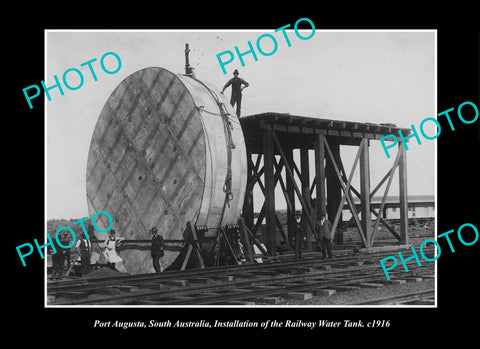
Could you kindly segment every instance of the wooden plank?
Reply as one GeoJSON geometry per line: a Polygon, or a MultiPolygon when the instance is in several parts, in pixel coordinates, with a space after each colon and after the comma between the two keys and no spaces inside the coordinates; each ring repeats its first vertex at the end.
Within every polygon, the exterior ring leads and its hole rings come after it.
{"type": "Polygon", "coordinates": [[[313,294],[309,292],[289,292],[284,296],[288,299],[299,300],[303,301],[306,300],[313,298],[313,294]]]}

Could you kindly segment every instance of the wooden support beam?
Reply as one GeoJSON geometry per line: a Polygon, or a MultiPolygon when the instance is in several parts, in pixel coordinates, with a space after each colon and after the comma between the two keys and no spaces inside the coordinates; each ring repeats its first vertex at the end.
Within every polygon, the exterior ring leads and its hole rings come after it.
{"type": "Polygon", "coordinates": [[[370,199],[372,199],[377,191],[379,190],[382,185],[389,177],[392,171],[394,171],[394,168],[391,168],[377,185],[371,192],[370,195],[370,199]]]}
{"type": "Polygon", "coordinates": [[[318,221],[322,215],[326,215],[326,190],[325,181],[326,177],[325,170],[325,161],[324,134],[318,134],[316,138],[314,143],[315,155],[315,165],[316,175],[315,180],[316,186],[316,215],[318,221]]]}
{"type": "MultiPolygon", "coordinates": [[[[341,158],[338,158],[338,165],[341,175],[342,179],[345,184],[349,181],[348,180],[345,174],[346,173],[345,169],[343,165],[343,162],[341,158]]],[[[354,193],[361,201],[361,194],[355,188],[355,187],[350,184],[349,192],[348,194],[352,203],[354,200],[350,192],[350,191],[354,193]]],[[[357,205],[355,205],[355,211],[357,212],[357,216],[360,211],[360,209],[357,210],[357,205]]],[[[361,209],[361,203],[359,206],[361,209]]],[[[348,204],[346,208],[349,208],[348,204]]],[[[354,217],[352,213],[352,218],[354,217]]],[[[360,143],[359,146],[361,145],[360,143]]]]}
{"type": "Polygon", "coordinates": [[[369,143],[368,139],[362,139],[363,148],[362,152],[360,156],[360,174],[361,206],[361,219],[362,229],[366,236],[366,247],[372,247],[371,223],[370,202],[370,175],[369,152],[369,143]]]}
{"type": "MultiPolygon", "coordinates": [[[[325,172],[326,176],[326,187],[327,203],[326,208],[329,220],[331,221],[335,216],[337,208],[341,198],[341,187],[339,182],[336,177],[336,173],[334,167],[333,162],[330,156],[326,156],[325,172]]],[[[329,141],[330,151],[333,155],[334,161],[340,160],[340,147],[338,143],[333,140],[329,141]]],[[[341,240],[342,236],[336,235],[335,237],[337,244],[341,244],[341,240]]],[[[324,137],[324,144],[326,144],[328,137],[324,137]]]]}
{"type": "Polygon", "coordinates": [[[284,194],[287,206],[287,210],[291,210],[292,208],[292,201],[294,201],[295,200],[290,200],[290,198],[287,194],[287,189],[282,177],[281,172],[284,166],[284,163],[282,159],[277,163],[275,158],[274,163],[276,170],[275,178],[275,182],[279,181],[283,194],[284,194]]]}
{"type": "Polygon", "coordinates": [[[192,245],[190,244],[188,244],[187,247],[187,252],[182,263],[181,269],[179,270],[185,270],[185,269],[190,258],[191,253],[193,249],[192,245]]]}
{"type": "MultiPolygon", "coordinates": [[[[284,166],[284,163],[282,159],[277,163],[276,159],[277,158],[273,157],[273,162],[275,170],[274,175],[274,186],[276,186],[277,182],[280,182],[281,187],[283,192],[286,198],[287,207],[291,207],[291,203],[287,197],[285,184],[282,177],[282,170],[284,166]]],[[[287,241],[288,239],[280,222],[275,212],[275,218],[276,224],[282,237],[283,241],[287,241]]],[[[265,213],[265,202],[257,220],[257,222],[253,228],[256,233],[263,220],[264,215],[261,215],[265,213]]],[[[261,180],[259,176],[257,181],[260,188],[263,194],[265,199],[268,194],[266,193],[266,189],[261,180]]]]}
{"type": "MultiPolygon", "coordinates": [[[[379,215],[371,205],[370,206],[370,212],[374,214],[387,229],[388,230],[392,233],[392,235],[400,241],[401,239],[400,237],[393,227],[389,225],[387,221],[381,217],[379,215]]],[[[361,195],[352,185],[350,188],[352,192],[354,192],[357,197],[361,200],[361,195]]],[[[347,227],[354,219],[353,214],[351,218],[348,223],[347,221],[347,227]]]]}
{"type": "Polygon", "coordinates": [[[402,244],[408,244],[408,206],[407,183],[407,171],[406,154],[406,150],[403,142],[399,142],[398,152],[400,153],[399,166],[399,184],[400,206],[400,230],[401,240],[402,244]]]}
{"type": "Polygon", "coordinates": [[[312,196],[314,191],[315,191],[316,186],[317,176],[315,175],[311,185],[310,188],[310,196],[312,196]]]}
{"type": "Polygon", "coordinates": [[[280,233],[282,237],[282,239],[285,243],[288,240],[287,235],[285,233],[281,223],[277,215],[275,215],[277,228],[280,233]]]}
{"type": "MultiPolygon", "coordinates": [[[[398,234],[393,227],[388,224],[387,221],[380,216],[379,213],[376,212],[373,207],[370,207],[371,212],[375,215],[377,220],[381,220],[380,221],[387,229],[392,235],[400,241],[401,239],[400,235],[398,235],[398,234]]],[[[373,239],[372,241],[372,246],[373,244],[373,239]]]]}
{"type": "MultiPolygon", "coordinates": [[[[292,181],[294,188],[296,194],[302,206],[307,212],[308,213],[307,218],[307,222],[310,226],[311,229],[314,230],[315,224],[312,219],[312,214],[309,209],[309,207],[305,201],[299,188],[296,182],[292,181]]],[[[282,158],[284,162],[287,175],[293,178],[293,172],[286,160],[286,156],[276,135],[275,132],[272,132],[274,140],[281,157],[282,158]]]]}
{"type": "MultiPolygon", "coordinates": [[[[310,215],[311,209],[310,183],[309,164],[309,154],[308,148],[302,147],[304,148],[300,148],[300,157],[301,179],[301,186],[302,196],[308,208],[302,209],[302,216],[310,215]]],[[[311,235],[313,231],[309,225],[304,225],[305,229],[304,233],[306,238],[306,249],[311,250],[312,246],[312,242],[311,235]]],[[[313,217],[309,218],[312,219],[313,217]]]]}
{"type": "Polygon", "coordinates": [[[300,171],[296,165],[297,164],[293,161],[291,165],[293,166],[291,167],[297,175],[300,180],[301,180],[302,176],[300,171]]]}
{"type": "MultiPolygon", "coordinates": [[[[296,221],[295,217],[296,213],[295,208],[295,195],[293,182],[294,178],[286,174],[286,190],[289,203],[290,201],[290,206],[287,207],[287,220],[288,240],[289,246],[294,247],[293,242],[294,244],[294,237],[296,226],[296,221]]],[[[291,148],[285,150],[285,156],[286,154],[285,161],[287,165],[291,168],[294,161],[293,154],[293,149],[291,148]]]]}
{"type": "MultiPolygon", "coordinates": [[[[361,154],[362,154],[365,143],[362,142],[358,150],[356,155],[346,184],[344,183],[341,175],[335,162],[334,163],[334,168],[336,169],[338,178],[341,184],[344,193],[340,201],[332,226],[332,230],[335,232],[338,223],[342,213],[343,207],[346,199],[349,204],[350,210],[355,219],[363,242],[366,244],[366,238],[362,227],[358,218],[357,211],[350,194],[350,190],[351,182],[361,154]]],[[[328,151],[328,143],[326,143],[327,149],[328,151]]]]}
{"type": "MultiPolygon", "coordinates": [[[[387,184],[378,213],[379,213],[378,216],[380,216],[382,212],[386,202],[386,197],[387,199],[389,189],[394,176],[395,170],[398,165],[398,164],[400,157],[401,152],[400,149],[399,150],[394,161],[387,184]]],[[[380,220],[378,219],[377,219],[374,226],[372,234],[372,244],[375,237],[380,220]]],[[[407,223],[408,225],[408,220],[407,223]]]]}
{"type": "Polygon", "coordinates": [[[258,228],[262,225],[264,218],[265,220],[265,202],[262,206],[262,207],[257,218],[257,220],[254,226],[251,230],[255,237],[259,229],[258,228]]]}
{"type": "MultiPolygon", "coordinates": [[[[357,227],[361,237],[364,244],[366,243],[365,236],[362,229],[359,218],[357,214],[355,206],[349,193],[343,181],[339,170],[335,160],[334,156],[326,139],[325,140],[325,146],[332,162],[334,169],[336,173],[338,182],[340,183],[341,187],[345,194],[344,196],[348,202],[351,212],[354,217],[357,227]]],[[[333,235],[335,233],[336,225],[335,222],[332,226],[333,235]]],[[[343,209],[343,204],[336,207],[343,209]]],[[[358,152],[357,155],[358,157],[358,152]]]]}
{"type": "MultiPolygon", "coordinates": [[[[253,189],[255,184],[255,180],[253,176],[255,167],[252,160],[252,153],[247,151],[247,182],[244,201],[242,210],[242,214],[246,224],[251,227],[253,227],[254,221],[254,206],[253,189]]],[[[257,161],[259,157],[261,156],[257,156],[257,161]]]]}
{"type": "Polygon", "coordinates": [[[276,256],[276,239],[275,194],[274,164],[274,158],[275,154],[274,149],[274,132],[272,129],[263,130],[263,146],[264,166],[265,188],[265,207],[266,229],[266,244],[268,249],[270,250],[271,256],[276,256]]]}

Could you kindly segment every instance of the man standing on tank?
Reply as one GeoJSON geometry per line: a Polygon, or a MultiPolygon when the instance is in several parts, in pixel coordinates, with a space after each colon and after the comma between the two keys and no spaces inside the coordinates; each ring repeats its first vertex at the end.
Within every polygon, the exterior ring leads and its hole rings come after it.
{"type": "Polygon", "coordinates": [[[241,111],[242,90],[250,85],[243,79],[238,77],[239,73],[237,69],[233,73],[234,77],[232,78],[226,83],[221,92],[223,93],[228,86],[232,85],[232,92],[230,102],[233,108],[236,103],[236,113],[237,117],[240,117],[241,111]]]}
{"type": "Polygon", "coordinates": [[[152,237],[151,254],[154,268],[156,273],[163,272],[162,267],[160,263],[160,258],[164,256],[164,247],[165,245],[163,237],[159,234],[158,235],[158,231],[156,227],[152,227],[150,230],[152,237]]]}

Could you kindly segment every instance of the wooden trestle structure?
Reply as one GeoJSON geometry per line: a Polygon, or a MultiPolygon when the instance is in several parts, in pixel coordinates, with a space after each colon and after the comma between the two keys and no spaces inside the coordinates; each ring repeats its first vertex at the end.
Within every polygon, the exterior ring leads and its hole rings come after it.
{"type": "Polygon", "coordinates": [[[397,153],[392,165],[380,182],[372,189],[370,181],[370,162],[369,151],[370,141],[378,140],[388,134],[397,134],[400,129],[405,137],[412,131],[407,128],[398,128],[394,125],[352,122],[299,116],[281,113],[268,112],[240,118],[246,144],[248,165],[248,174],[246,194],[242,211],[246,226],[256,236],[262,223],[265,228],[264,237],[269,253],[274,257],[280,245],[292,245],[293,237],[296,226],[296,212],[301,210],[305,240],[305,249],[310,250],[315,244],[314,223],[325,214],[332,224],[337,244],[342,244],[342,231],[338,229],[342,219],[342,211],[345,205],[349,208],[363,244],[367,249],[372,247],[380,222],[403,244],[408,244],[408,210],[406,166],[406,149],[399,139],[397,153]],[[398,232],[382,218],[382,214],[395,171],[399,169],[400,231],[398,232]],[[276,184],[281,186],[287,205],[287,228],[285,232],[277,215],[275,204],[276,184]],[[358,147],[352,168],[347,172],[343,165],[339,145],[349,145],[358,147]],[[260,188],[265,200],[255,223],[253,190],[257,184],[260,188]],[[386,182],[385,189],[379,210],[377,212],[371,203],[372,198],[386,182]],[[360,190],[353,187],[352,182],[358,163],[360,168],[360,190]],[[310,178],[310,169],[309,152],[312,148],[314,152],[315,178],[310,178]],[[296,163],[293,153],[294,149],[300,149],[300,165],[296,163]],[[359,212],[353,200],[353,194],[360,199],[359,212]],[[295,207],[296,201],[300,203],[301,208],[295,207]],[[377,218],[372,223],[372,214],[377,218]]]}

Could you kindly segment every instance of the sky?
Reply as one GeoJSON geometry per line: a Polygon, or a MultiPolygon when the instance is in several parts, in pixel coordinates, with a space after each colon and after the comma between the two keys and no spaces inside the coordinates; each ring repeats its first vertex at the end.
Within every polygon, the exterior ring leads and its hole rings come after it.
{"type": "MultiPolygon", "coordinates": [[[[400,127],[410,127],[413,123],[417,129],[425,117],[436,117],[436,31],[316,31],[309,40],[300,40],[292,29],[286,31],[292,46],[288,47],[281,32],[276,33],[271,28],[242,31],[46,31],[46,48],[45,83],[47,87],[55,84],[53,75],[57,75],[60,82],[66,69],[77,68],[83,73],[84,83],[79,89],[73,91],[63,87],[63,97],[56,88],[50,91],[51,101],[45,99],[46,129],[46,219],[68,219],[88,216],[86,193],[86,166],[90,142],[98,116],[113,90],[128,76],[143,68],[157,66],[179,74],[184,74],[186,42],[190,48],[190,65],[194,67],[197,78],[221,89],[236,68],[240,71],[240,76],[251,85],[243,91],[242,116],[271,111],[306,116],[350,121],[395,124],[400,127]],[[224,74],[215,55],[238,46],[241,53],[248,50],[248,39],[255,48],[258,61],[250,54],[244,56],[245,67],[236,56],[233,62],[225,66],[228,74],[224,74]],[[99,59],[107,52],[115,52],[121,59],[122,67],[116,74],[107,74],[100,68],[99,59]],[[277,42],[277,50],[270,56],[262,56],[256,48],[257,37],[265,33],[273,35],[277,42]],[[94,81],[88,67],[80,64],[98,58],[92,65],[98,80],[94,81]]],[[[422,146],[411,138],[407,155],[408,195],[435,195],[435,153],[436,141],[422,140],[422,146]]],[[[371,183],[372,189],[389,169],[394,157],[387,159],[379,142],[372,141],[370,149],[371,183]]],[[[345,168],[349,172],[357,147],[342,146],[341,150],[345,168]]],[[[105,58],[106,69],[114,70],[117,64],[112,55],[105,58]]],[[[270,39],[262,39],[261,48],[266,52],[274,50],[270,39]]],[[[80,84],[77,75],[72,72],[67,75],[68,81],[72,86],[80,84]]],[[[396,178],[389,193],[398,195],[398,183],[396,178]]],[[[434,135],[435,130],[429,126],[424,128],[427,134],[434,135]]],[[[302,36],[308,37],[312,30],[299,31],[302,36]]],[[[359,182],[354,178],[353,185],[359,182]]],[[[282,208],[281,201],[277,207],[282,208]]]]}

